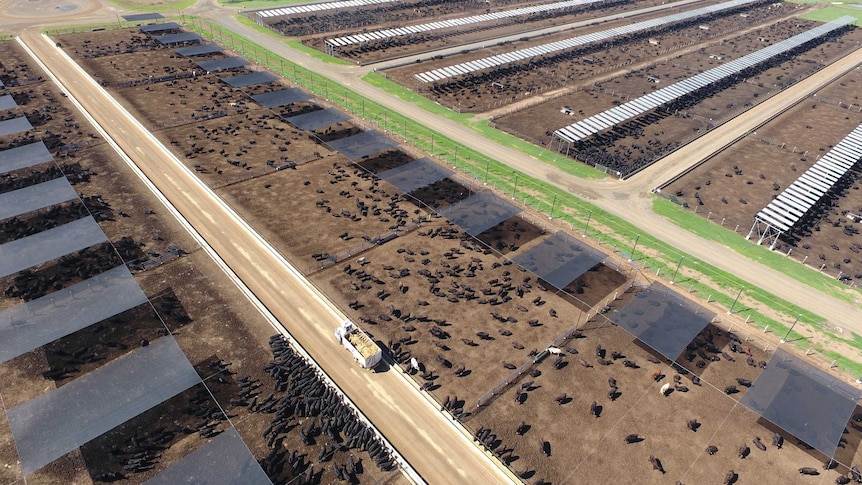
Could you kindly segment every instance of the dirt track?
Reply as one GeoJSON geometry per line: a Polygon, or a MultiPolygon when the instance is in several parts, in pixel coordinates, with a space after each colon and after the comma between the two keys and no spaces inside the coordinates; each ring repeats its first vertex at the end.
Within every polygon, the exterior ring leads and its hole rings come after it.
{"type": "Polygon", "coordinates": [[[305,67],[346,85],[360,94],[429,126],[434,126],[437,131],[537,179],[556,185],[627,221],[633,221],[642,230],[691,255],[733,274],[773,294],[822,316],[831,324],[862,334],[862,326],[854,316],[858,311],[858,307],[821,292],[814,291],[808,286],[747,258],[720,244],[700,238],[652,212],[650,192],[653,188],[684,170],[695,160],[701,160],[782,110],[787,105],[826,84],[837,75],[862,62],[862,49],[853,53],[717,129],[710,134],[675,152],[627,181],[610,178],[597,181],[580,179],[537,161],[531,157],[491,141],[457,123],[432,114],[408,102],[387,94],[359,80],[366,71],[357,67],[326,64],[286,48],[277,40],[239,24],[232,18],[217,17],[212,20],[231,29],[305,67]]]}
{"type": "Polygon", "coordinates": [[[344,317],[327,304],[324,296],[313,290],[278,257],[219,201],[199,183],[191,172],[180,167],[143,127],[124,114],[85,74],[58,51],[50,41],[31,31],[20,36],[54,71],[70,94],[83,101],[87,109],[187,219],[212,245],[217,252],[279,320],[418,471],[425,478],[434,483],[456,483],[482,477],[489,481],[506,482],[506,477],[467,440],[453,432],[452,426],[442,423],[443,416],[425,400],[394,371],[374,374],[363,371],[331,336],[331,331],[344,317]]]}

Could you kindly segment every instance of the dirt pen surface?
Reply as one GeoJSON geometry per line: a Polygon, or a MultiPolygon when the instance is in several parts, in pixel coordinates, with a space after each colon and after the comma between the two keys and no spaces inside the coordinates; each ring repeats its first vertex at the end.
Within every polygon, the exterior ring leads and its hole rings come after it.
{"type": "Polygon", "coordinates": [[[26,115],[35,130],[0,138],[0,149],[7,150],[42,138],[56,161],[0,175],[0,194],[65,175],[81,198],[0,221],[0,240],[7,242],[89,215],[93,215],[111,243],[97,245],[0,279],[5,294],[0,299],[0,312],[58,291],[121,264],[128,265],[149,301],[0,364],[0,395],[4,409],[0,423],[0,484],[22,483],[22,469],[5,412],[125,357],[146,342],[155,342],[171,334],[200,377],[202,382],[116,427],[26,477],[27,484],[57,484],[105,482],[141,484],[206,444],[214,436],[234,426],[261,465],[280,483],[311,474],[311,480],[299,483],[331,483],[334,479],[332,464],[345,465],[353,458],[364,461],[353,476],[367,483],[400,483],[400,473],[380,471],[366,452],[330,445],[326,467],[316,461],[324,442],[316,413],[299,417],[291,424],[311,431],[308,444],[288,428],[267,437],[263,434],[273,421],[276,382],[263,368],[274,359],[268,341],[274,330],[194,240],[184,231],[51,83],[42,79],[42,74],[15,42],[0,42],[2,94],[11,94],[20,106],[4,112],[4,118],[26,115]],[[288,459],[290,452],[298,452],[298,459],[288,459]]]}
{"type": "Polygon", "coordinates": [[[571,148],[570,155],[592,166],[598,165],[623,175],[637,171],[754,105],[855,49],[862,38],[862,30],[855,29],[798,54],[789,60],[764,63],[757,72],[743,80],[732,81],[724,88],[698,94],[676,107],[655,111],[620,126],[612,132],[593,137],[570,148],[551,138],[552,131],[663,87],[755,51],[764,46],[762,39],[769,38],[771,42],[790,37],[813,28],[816,23],[788,20],[716,44],[706,45],[696,51],[606,80],[582,92],[569,95],[496,119],[497,127],[542,145],[564,150],[571,148]],[[570,107],[575,115],[567,116],[561,112],[561,107],[570,107]],[[537,120],[556,120],[552,125],[537,120]]]}
{"type": "MultiPolygon", "coordinates": [[[[862,83],[862,74],[856,68],[751,134],[665,188],[665,195],[673,195],[686,204],[690,210],[732,229],[744,236],[748,234],[757,213],[862,122],[858,93],[862,83]]],[[[806,227],[778,243],[776,248],[796,259],[836,277],[840,275],[846,283],[858,284],[862,274],[862,259],[859,255],[862,243],[858,234],[858,222],[849,214],[859,214],[862,204],[858,170],[851,170],[849,178],[806,227]]]]}
{"type": "MultiPolygon", "coordinates": [[[[700,18],[688,23],[617,39],[605,44],[590,44],[578,49],[561,51],[558,55],[551,55],[528,62],[504,66],[498,69],[435,83],[425,84],[414,78],[415,74],[491,56],[546,44],[693,9],[673,9],[629,19],[576,29],[527,40],[496,45],[479,50],[415,63],[383,71],[389,79],[456,111],[481,113],[538,101],[540,95],[555,96],[562,92],[578,90],[593,84],[596,80],[652,63],[658,59],[667,58],[738,32],[794,14],[795,6],[788,4],[757,3],[714,14],[711,18],[700,18]]],[[[546,123],[539,124],[542,133],[551,127],[546,123]]],[[[554,107],[558,114],[564,103],[554,107]]]]}
{"type": "MultiPolygon", "coordinates": [[[[349,121],[316,130],[315,134],[300,131],[250,100],[247,94],[280,88],[275,84],[244,90],[228,88],[211,74],[117,89],[121,75],[101,77],[107,87],[168,145],[181,158],[382,345],[405,370],[414,357],[421,370],[411,373],[416,385],[467,426],[491,450],[529,482],[570,483],[631,482],[633,476],[643,483],[720,483],[732,469],[741,483],[829,483],[848,469],[823,470],[824,457],[789,437],[780,451],[770,444],[774,429],[737,403],[746,390],[736,379],[755,380],[771,353],[766,344],[741,333],[742,345],[734,351],[721,322],[709,326],[678,359],[679,368],[657,358],[631,336],[605,319],[635,296],[627,272],[619,273],[615,254],[577,278],[561,293],[508,261],[549,238],[542,223],[515,216],[473,238],[433,213],[476,193],[477,188],[456,174],[406,194],[371,175],[406,164],[415,157],[403,150],[389,149],[353,163],[321,142],[355,133],[362,125],[349,121]],[[796,470],[804,465],[820,469],[820,477],[801,477],[796,470]],[[559,358],[540,351],[553,342],[563,349],[559,358]],[[650,454],[661,460],[665,474],[652,470],[650,454]],[[657,392],[664,382],[677,385],[667,397],[657,392]],[[759,435],[768,446],[766,453],[755,448],[752,440],[759,435]],[[754,451],[743,460],[736,454],[744,443],[754,451]],[[208,117],[202,105],[225,111],[208,117]],[[729,385],[739,385],[737,394],[724,394],[729,385]],[[609,378],[616,379],[617,391],[610,394],[609,378]],[[713,456],[705,452],[710,444],[720,450],[713,456]],[[639,436],[628,445],[623,438],[633,433],[639,436]],[[698,420],[694,432],[687,427],[691,419],[698,420]]],[[[144,74],[164,68],[155,61],[171,58],[168,49],[151,46],[149,51],[110,56],[110,63],[134,67],[144,74]]],[[[180,287],[181,274],[172,279],[164,268],[146,272],[142,282],[164,281],[160,289],[180,287]]],[[[837,458],[848,465],[857,460],[858,432],[854,427],[837,458]]],[[[215,314],[207,298],[195,298],[196,281],[189,284],[188,294],[174,290],[192,316],[192,301],[215,314]]],[[[86,35],[96,44],[111,45],[135,34],[129,30],[86,35]]],[[[238,428],[266,426],[268,418],[253,412],[238,428]]],[[[106,58],[78,58],[87,69],[106,64],[106,58]]],[[[310,102],[282,109],[306,112],[318,109],[310,102]]],[[[218,353],[218,357],[245,365],[243,355],[218,353]]],[[[240,373],[265,380],[250,362],[240,373]]],[[[268,452],[267,444],[252,440],[256,456],[268,452]]],[[[79,45],[81,35],[62,37],[65,46],[79,45]]],[[[93,446],[117,446],[118,440],[108,437],[93,446]]],[[[209,351],[187,350],[200,363],[209,351]]],[[[297,431],[286,434],[289,447],[297,446],[297,431]]],[[[259,348],[249,354],[269,358],[269,352],[259,348]]],[[[360,479],[373,482],[389,478],[371,475],[360,479]]],[[[183,326],[178,338],[191,334],[183,326]]],[[[84,458],[95,456],[86,446],[84,458]]],[[[172,265],[191,261],[185,256],[172,265]]],[[[327,474],[317,483],[330,483],[327,474]]]]}
{"type": "MultiPolygon", "coordinates": [[[[574,8],[559,9],[536,15],[526,15],[493,21],[471,24],[462,28],[435,29],[426,33],[365,42],[331,49],[328,53],[363,64],[372,63],[486,40],[490,40],[520,33],[595,19],[633,10],[647,8],[661,3],[656,0],[635,3],[623,1],[604,1],[574,8]]],[[[490,9],[480,3],[478,8],[466,8],[453,14],[436,14],[434,9],[416,9],[415,18],[399,20],[394,22],[385,21],[363,29],[347,29],[300,37],[303,43],[327,53],[326,39],[359,34],[368,30],[379,30],[433,22],[513,9],[531,4],[512,5],[490,9]]],[[[470,2],[458,2],[458,8],[462,7],[470,2]]],[[[447,10],[455,6],[451,3],[445,6],[447,10]]]]}

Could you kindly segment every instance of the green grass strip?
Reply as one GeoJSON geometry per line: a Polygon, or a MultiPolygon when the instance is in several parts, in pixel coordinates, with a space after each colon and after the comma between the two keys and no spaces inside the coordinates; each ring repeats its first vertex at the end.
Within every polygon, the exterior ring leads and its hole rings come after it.
{"type": "Polygon", "coordinates": [[[857,19],[853,24],[862,28],[862,8],[839,5],[831,5],[806,14],[800,17],[803,19],[824,22],[828,22],[843,16],[847,15],[855,17],[857,19]]]}
{"type": "Polygon", "coordinates": [[[827,293],[846,302],[853,303],[854,295],[847,292],[850,287],[841,283],[835,279],[814,270],[781,254],[747,241],[735,232],[711,222],[676,204],[663,198],[655,197],[652,204],[652,208],[654,212],[665,217],[684,229],[706,239],[717,242],[752,260],[756,261],[778,271],[820,291],[827,293]]]}
{"type": "MultiPolygon", "coordinates": [[[[460,170],[477,190],[487,185],[527,206],[528,213],[539,226],[554,230],[540,221],[553,217],[556,225],[563,224],[604,246],[612,257],[625,256],[634,249],[634,262],[649,276],[658,272],[666,276],[674,272],[682,256],[681,267],[700,275],[698,279],[678,277],[677,285],[712,302],[708,306],[719,314],[731,307],[740,288],[744,287],[744,296],[734,307],[734,313],[749,320],[748,329],[761,331],[768,325],[770,331],[783,336],[799,314],[799,322],[817,331],[830,332],[824,325],[825,319],[761,289],[753,287],[741,279],[682,252],[663,241],[642,233],[637,227],[610,214],[557,187],[514,171],[504,164],[449,139],[399,113],[390,110],[324,77],[288,61],[226,29],[199,21],[188,22],[190,28],[227,45],[280,74],[293,83],[361,118],[361,122],[399,138],[460,170]],[[771,320],[745,304],[748,298],[783,315],[782,321],[771,320]]],[[[808,345],[804,336],[796,331],[788,335],[788,340],[801,347],[808,345]]]]}
{"type": "Polygon", "coordinates": [[[227,6],[253,9],[268,8],[275,8],[289,5],[305,3],[309,3],[308,0],[218,0],[218,3],[227,6]]]}
{"type": "Polygon", "coordinates": [[[115,0],[108,0],[109,3],[130,11],[151,12],[178,12],[192,6],[196,3],[196,0],[164,0],[163,3],[157,4],[146,4],[133,1],[115,0]]]}
{"type": "Polygon", "coordinates": [[[390,94],[412,103],[430,113],[453,120],[481,134],[487,138],[502,145],[519,151],[577,177],[588,179],[600,179],[606,177],[605,173],[581,163],[574,161],[555,152],[550,151],[515,136],[494,128],[487,120],[476,120],[475,115],[468,113],[459,113],[399,85],[389,80],[383,74],[373,72],[363,76],[362,80],[390,94]]]}
{"type": "Polygon", "coordinates": [[[329,55],[319,50],[304,44],[300,41],[295,39],[286,40],[286,44],[290,47],[296,50],[304,53],[323,62],[331,64],[344,65],[355,65],[355,63],[329,55]]]}

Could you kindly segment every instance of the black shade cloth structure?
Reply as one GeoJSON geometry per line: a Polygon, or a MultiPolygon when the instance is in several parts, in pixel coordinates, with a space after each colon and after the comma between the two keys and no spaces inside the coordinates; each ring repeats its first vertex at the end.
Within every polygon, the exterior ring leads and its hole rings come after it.
{"type": "Polygon", "coordinates": [[[378,178],[382,179],[404,192],[409,193],[415,190],[443,179],[451,175],[452,171],[438,164],[427,158],[421,158],[395,168],[376,174],[378,178]]]}
{"type": "Polygon", "coordinates": [[[527,251],[513,258],[514,262],[530,271],[554,287],[560,289],[564,288],[595,265],[605,260],[607,256],[603,253],[562,232],[558,232],[527,251]]]}
{"type": "Polygon", "coordinates": [[[226,57],[224,58],[201,61],[197,61],[196,65],[209,72],[216,72],[229,69],[233,69],[243,67],[250,63],[242,57],[226,57]]]}
{"type": "Polygon", "coordinates": [[[181,29],[181,27],[178,23],[174,22],[167,22],[163,23],[142,25],[139,28],[142,33],[151,33],[168,31],[181,29]]]}
{"type": "Polygon", "coordinates": [[[4,277],[17,272],[108,240],[93,218],[88,216],[41,232],[5,243],[0,246],[0,277],[4,277]]]}
{"type": "Polygon", "coordinates": [[[312,130],[328,126],[351,119],[350,116],[335,108],[328,108],[286,118],[287,121],[302,130],[312,130]]]}
{"type": "Polygon", "coordinates": [[[488,229],[520,213],[521,208],[490,192],[481,192],[472,195],[460,201],[451,204],[436,212],[441,216],[453,223],[472,236],[476,236],[488,229]]]}
{"type": "Polygon", "coordinates": [[[46,295],[0,312],[0,364],[48,343],[147,302],[147,298],[126,266],[122,265],[77,283],[67,288],[46,295]]]}
{"type": "Polygon", "coordinates": [[[52,161],[53,157],[48,150],[43,141],[40,141],[1,151],[0,152],[0,173],[5,173],[47,162],[52,161]]]}
{"type": "Polygon", "coordinates": [[[301,89],[293,87],[276,91],[267,92],[251,96],[256,102],[268,108],[273,108],[288,105],[297,102],[312,100],[313,97],[301,89]]]}
{"type": "Polygon", "coordinates": [[[191,57],[223,52],[223,48],[217,44],[211,43],[205,43],[198,45],[184,47],[176,49],[176,52],[180,55],[187,57],[191,57]]]}
{"type": "Polygon", "coordinates": [[[218,435],[205,445],[187,456],[158,475],[143,484],[147,485],[201,484],[212,485],[271,485],[272,483],[242,440],[235,428],[232,427],[218,435]]]}
{"type": "Polygon", "coordinates": [[[221,78],[219,79],[233,87],[243,87],[260,84],[263,84],[275,81],[279,79],[277,76],[265,71],[258,71],[250,73],[231,77],[221,78]]]}
{"type": "Polygon", "coordinates": [[[352,161],[360,159],[363,157],[378,153],[389,148],[400,145],[397,141],[379,132],[371,130],[359,133],[355,135],[327,142],[329,147],[339,152],[352,161]]]}
{"type": "Polygon", "coordinates": [[[13,99],[12,95],[5,95],[0,97],[0,110],[6,110],[11,109],[18,106],[17,102],[13,99]]]}
{"type": "Polygon", "coordinates": [[[716,314],[678,295],[666,286],[654,281],[648,288],[640,292],[634,300],[621,309],[614,311],[611,315],[611,321],[672,361],[676,361],[686,347],[712,320],[716,314]]]}
{"type": "Polygon", "coordinates": [[[0,220],[15,216],[46,207],[52,206],[73,199],[77,199],[78,195],[66,178],[58,178],[49,181],[0,194],[0,220]]]}
{"type": "Polygon", "coordinates": [[[744,405],[761,416],[829,457],[833,457],[848,421],[862,395],[862,391],[778,348],[763,371],[740,401],[744,405]]]}
{"type": "Polygon", "coordinates": [[[158,42],[164,45],[169,45],[183,43],[200,42],[203,38],[199,35],[192,32],[180,32],[180,33],[155,36],[154,39],[158,42]]]}
{"type": "Polygon", "coordinates": [[[150,12],[152,13],[131,14],[122,16],[123,19],[130,22],[136,22],[141,21],[163,19],[164,17],[161,13],[150,12]]]}
{"type": "Polygon", "coordinates": [[[8,410],[7,415],[25,476],[41,468],[67,453],[183,391],[201,382],[200,378],[172,336],[167,336],[136,350],[54,390],[8,410]]]}
{"type": "Polygon", "coordinates": [[[22,116],[16,118],[0,121],[0,136],[4,136],[34,129],[26,117],[22,116]]]}

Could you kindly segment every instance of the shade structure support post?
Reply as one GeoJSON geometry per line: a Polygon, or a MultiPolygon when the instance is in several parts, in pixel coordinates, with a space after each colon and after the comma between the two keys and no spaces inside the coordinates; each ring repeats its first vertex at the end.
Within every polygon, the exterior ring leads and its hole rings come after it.
{"type": "Polygon", "coordinates": [[[793,329],[798,322],[802,314],[798,314],[795,320],[788,330],[786,334],[782,338],[779,343],[786,343],[786,341],[788,337],[793,330],[793,329]]]}

